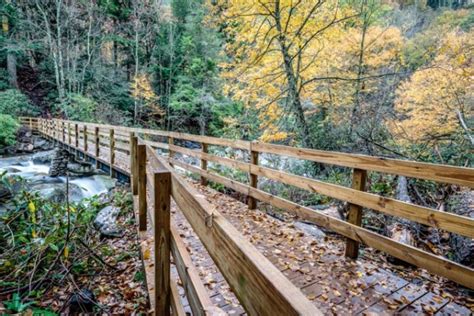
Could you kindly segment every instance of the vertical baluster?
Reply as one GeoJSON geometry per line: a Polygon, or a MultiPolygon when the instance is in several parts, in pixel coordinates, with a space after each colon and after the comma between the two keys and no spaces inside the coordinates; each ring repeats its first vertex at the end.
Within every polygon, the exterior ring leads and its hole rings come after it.
{"type": "MultiPolygon", "coordinates": [[[[250,164],[254,165],[258,165],[259,156],[259,152],[255,151],[252,150],[252,147],[253,141],[250,145],[250,164]]],[[[249,171],[250,186],[253,188],[257,188],[258,186],[258,177],[257,175],[250,172],[249,171]]],[[[256,209],[257,207],[257,201],[254,197],[248,196],[248,208],[251,209],[256,209]]]]}
{"type": "MultiPolygon", "coordinates": [[[[367,170],[353,169],[352,188],[356,190],[365,191],[367,176],[367,170]]],[[[348,222],[357,226],[361,226],[362,222],[362,207],[358,205],[353,204],[349,204],[348,222]]],[[[351,258],[356,259],[358,255],[359,242],[353,240],[348,238],[346,242],[346,246],[345,255],[351,258]]]]}
{"type": "Polygon", "coordinates": [[[138,206],[139,212],[139,231],[145,231],[147,227],[147,223],[146,212],[147,209],[146,194],[146,147],[144,144],[137,144],[137,160],[138,182],[138,194],[139,208],[138,206]]]}
{"type": "MultiPolygon", "coordinates": [[[[201,143],[201,150],[203,154],[207,154],[208,152],[208,144],[206,143],[201,143]]],[[[207,170],[207,160],[202,158],[201,159],[201,169],[205,171],[207,170]]],[[[203,176],[201,176],[201,185],[207,185],[207,178],[203,176]]]]}
{"type": "Polygon", "coordinates": [[[170,316],[171,293],[170,282],[170,244],[171,240],[170,227],[170,212],[171,178],[171,174],[167,171],[154,173],[154,215],[155,223],[154,234],[155,280],[155,295],[156,315],[170,316]]]}

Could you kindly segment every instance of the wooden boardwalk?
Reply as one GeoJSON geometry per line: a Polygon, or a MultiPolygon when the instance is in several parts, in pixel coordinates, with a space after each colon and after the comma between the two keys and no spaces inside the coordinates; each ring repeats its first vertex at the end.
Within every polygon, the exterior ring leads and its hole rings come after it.
{"type": "MultiPolygon", "coordinates": [[[[252,243],[263,254],[324,313],[330,315],[416,315],[420,314],[451,315],[472,315],[472,310],[453,301],[450,294],[439,289],[431,290],[436,287],[432,281],[426,280],[415,283],[403,278],[386,268],[382,268],[375,264],[373,260],[362,257],[357,260],[348,259],[344,254],[345,239],[330,235],[322,239],[316,238],[295,227],[294,223],[277,220],[258,210],[249,210],[247,205],[191,180],[192,185],[252,243]]],[[[203,245],[181,212],[173,204],[172,211],[172,218],[213,303],[228,315],[245,315],[244,310],[203,245]]],[[[121,171],[129,172],[129,159],[127,154],[116,153],[115,162],[121,171]]],[[[150,226],[148,232],[141,235],[144,252],[148,249],[152,249],[153,240],[150,226]]],[[[182,288],[178,287],[186,313],[192,314],[182,288]]],[[[102,151],[100,157],[104,164],[111,160],[107,151],[102,151]]],[[[88,145],[88,153],[94,157],[95,149],[93,143],[88,145]]],[[[178,280],[176,271],[172,268],[172,276],[178,280]]],[[[152,265],[150,259],[146,258],[145,265],[152,265]]],[[[79,147],[84,148],[81,139],[79,147]]],[[[152,252],[148,258],[154,258],[152,252]]],[[[154,280],[151,275],[147,280],[154,280]]],[[[433,281],[438,278],[432,275],[433,281]]],[[[152,273],[152,269],[148,269],[148,273],[152,273]]]]}

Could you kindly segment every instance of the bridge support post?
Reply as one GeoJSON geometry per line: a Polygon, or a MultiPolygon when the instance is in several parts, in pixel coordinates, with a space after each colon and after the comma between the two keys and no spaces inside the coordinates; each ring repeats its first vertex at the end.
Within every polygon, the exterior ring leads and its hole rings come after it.
{"type": "Polygon", "coordinates": [[[138,206],[139,214],[139,230],[144,232],[147,228],[147,221],[146,214],[147,210],[146,191],[146,145],[142,144],[137,144],[137,160],[138,182],[138,200],[139,208],[138,206]]]}
{"type": "Polygon", "coordinates": [[[75,125],[75,157],[77,160],[78,156],[79,140],[79,130],[77,122],[75,125]]]}
{"type": "MultiPolygon", "coordinates": [[[[352,184],[352,188],[356,190],[365,191],[367,176],[367,170],[355,169],[353,171],[352,184]]],[[[349,205],[348,222],[357,226],[361,226],[362,222],[362,206],[356,205],[350,203],[349,205]]],[[[346,257],[349,257],[355,260],[358,256],[359,242],[348,238],[346,242],[346,246],[345,253],[346,257]]]]}
{"type": "Polygon", "coordinates": [[[87,129],[87,125],[84,124],[83,130],[84,146],[84,150],[87,154],[88,150],[88,138],[87,129]]]}
{"type": "MultiPolygon", "coordinates": [[[[207,160],[202,158],[201,159],[201,169],[205,171],[207,170],[207,160]]],[[[208,153],[208,144],[206,143],[201,143],[202,148],[202,153],[204,154],[208,153]]],[[[207,185],[208,182],[206,177],[202,176],[201,177],[201,185],[207,185]]]]}
{"type": "MultiPolygon", "coordinates": [[[[170,147],[174,145],[174,138],[172,137],[168,137],[169,153],[169,160],[174,159],[175,152],[171,149],[172,148],[170,147]]],[[[173,166],[173,165],[170,161],[170,165],[173,166]]]]}
{"type": "Polygon", "coordinates": [[[154,172],[154,217],[155,221],[154,234],[154,260],[155,278],[154,282],[155,288],[155,315],[170,316],[171,299],[170,276],[170,259],[171,235],[170,230],[171,180],[171,173],[167,171],[154,172]]]}
{"type": "MultiPolygon", "coordinates": [[[[252,147],[253,141],[250,145],[250,164],[257,165],[258,165],[259,155],[260,154],[256,151],[252,151],[252,147]]],[[[253,174],[249,171],[250,186],[253,188],[257,188],[258,184],[258,176],[254,174],[253,174]]],[[[252,210],[257,208],[257,201],[254,197],[248,196],[248,208],[252,210]]]]}
{"type": "Polygon", "coordinates": [[[96,126],[94,131],[95,141],[95,151],[96,165],[96,169],[99,169],[100,165],[99,159],[100,153],[100,140],[99,127],[96,126]]]}
{"type": "Polygon", "coordinates": [[[114,177],[114,170],[113,168],[115,160],[115,144],[114,133],[114,129],[110,129],[109,132],[109,138],[110,154],[109,152],[110,158],[110,176],[113,177],[114,177]]]}
{"type": "Polygon", "coordinates": [[[137,161],[137,147],[138,139],[133,132],[131,133],[130,134],[130,162],[131,182],[133,196],[138,194],[138,182],[137,161]]]}

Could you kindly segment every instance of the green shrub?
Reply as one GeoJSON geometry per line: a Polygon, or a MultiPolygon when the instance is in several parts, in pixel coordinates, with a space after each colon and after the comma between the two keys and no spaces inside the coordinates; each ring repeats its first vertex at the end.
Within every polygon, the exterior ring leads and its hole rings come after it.
{"type": "Polygon", "coordinates": [[[16,138],[16,133],[20,125],[19,124],[12,116],[3,114],[0,114],[0,147],[10,146],[15,144],[16,138]]]}
{"type": "Polygon", "coordinates": [[[69,94],[67,100],[61,104],[59,104],[59,110],[65,114],[66,118],[71,120],[91,122],[96,122],[96,115],[97,103],[93,100],[85,96],[78,94],[69,94]]]}
{"type": "Polygon", "coordinates": [[[4,91],[0,92],[0,114],[7,114],[15,117],[24,116],[35,116],[39,114],[39,110],[36,106],[32,105],[30,101],[27,96],[20,91],[16,89],[9,89],[4,91]]]}

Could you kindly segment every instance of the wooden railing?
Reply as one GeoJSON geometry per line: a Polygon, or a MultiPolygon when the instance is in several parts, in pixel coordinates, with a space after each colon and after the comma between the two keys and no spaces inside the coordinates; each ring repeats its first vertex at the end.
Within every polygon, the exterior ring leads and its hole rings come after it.
{"type": "MultiPolygon", "coordinates": [[[[147,129],[58,120],[32,119],[26,118],[21,121],[38,129],[42,133],[78,149],[82,142],[82,151],[88,151],[97,158],[98,163],[111,164],[111,173],[125,169],[124,162],[119,161],[118,157],[127,157],[134,152],[134,143],[153,161],[171,174],[171,195],[193,226],[247,311],[262,312],[255,298],[268,308],[269,304],[283,308],[273,300],[281,300],[288,304],[287,308],[298,310],[290,301],[301,306],[303,312],[307,306],[302,297],[295,294],[297,290],[289,283],[280,279],[280,273],[271,268],[269,263],[247,243],[243,246],[244,239],[219,215],[204,201],[179,177],[171,166],[180,167],[201,177],[201,183],[206,184],[208,180],[218,183],[248,196],[249,208],[255,208],[258,201],[264,202],[347,237],[346,256],[357,258],[360,243],[374,248],[470,288],[474,288],[474,270],[445,258],[394,240],[362,227],[363,209],[369,209],[474,239],[474,219],[366,192],[367,172],[378,172],[474,188],[474,169],[443,165],[300,148],[257,142],[242,141],[147,129]],[[324,182],[259,165],[259,156],[264,153],[345,167],[353,169],[352,187],[348,187],[324,182]],[[258,188],[258,180],[261,177],[320,194],[349,203],[349,213],[347,221],[335,218],[264,191],[258,188]],[[233,180],[207,170],[208,161],[247,173],[249,178],[248,184],[233,180]],[[246,152],[249,161],[233,159],[212,154],[209,150],[210,146],[228,147],[246,152]],[[243,289],[238,281],[240,273],[245,276],[247,271],[262,275],[260,279],[251,276],[243,289]],[[189,164],[180,159],[180,155],[198,158],[201,162],[200,167],[189,164]],[[179,146],[182,141],[201,143],[201,149],[195,150],[179,146]],[[86,147],[90,140],[87,135],[92,136],[94,151],[86,147]],[[158,156],[155,149],[167,152],[169,156],[158,156]],[[278,278],[269,277],[270,272],[277,274],[278,278]],[[249,258],[240,263],[242,254],[249,258]],[[255,291],[271,293],[270,295],[261,293],[257,295],[255,291]],[[263,267],[258,265],[260,260],[265,263],[263,267]],[[209,217],[214,224],[208,226],[209,217]],[[76,134],[70,135],[73,127],[76,134]],[[293,300],[294,294],[299,300],[293,300]],[[136,136],[142,140],[134,140],[136,136]]],[[[135,165],[132,161],[132,187],[136,190],[156,181],[150,176],[144,177],[143,170],[133,171],[135,165]]]]}

